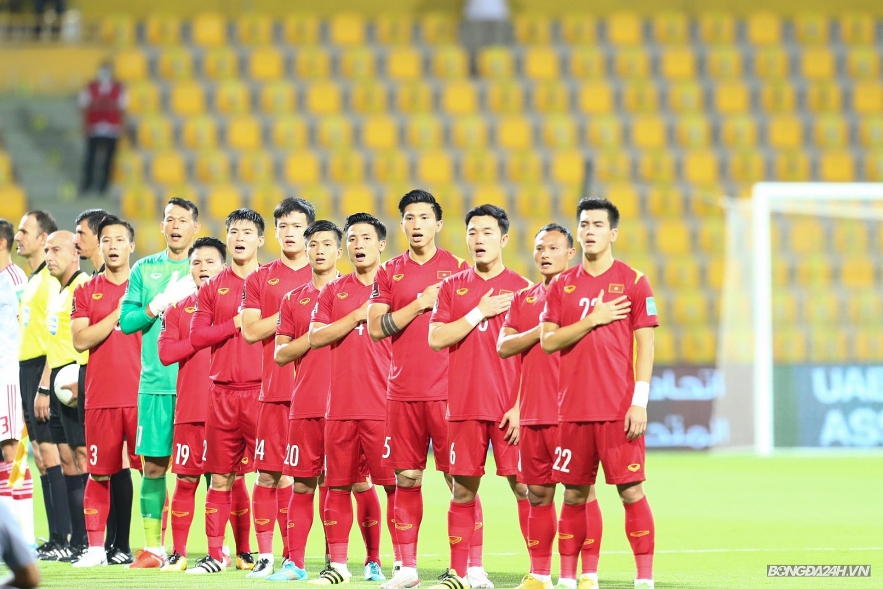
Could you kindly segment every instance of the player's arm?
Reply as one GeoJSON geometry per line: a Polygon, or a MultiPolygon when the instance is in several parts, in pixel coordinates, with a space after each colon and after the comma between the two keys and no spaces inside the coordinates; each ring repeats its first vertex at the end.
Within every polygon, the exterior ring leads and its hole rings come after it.
{"type": "Polygon", "coordinates": [[[308,333],[308,338],[311,348],[316,349],[329,345],[343,338],[360,324],[366,321],[368,304],[367,302],[340,319],[331,323],[327,324],[317,321],[311,322],[308,333]]]}
{"type": "Polygon", "coordinates": [[[74,347],[79,353],[94,348],[105,340],[110,336],[119,320],[120,314],[119,307],[96,323],[91,325],[88,317],[84,317],[74,318],[71,323],[71,329],[74,347]]]}
{"type": "Polygon", "coordinates": [[[524,332],[518,332],[515,328],[504,326],[501,330],[497,343],[497,351],[499,356],[504,359],[520,354],[528,350],[540,341],[540,324],[533,328],[524,332]]]}
{"type": "Polygon", "coordinates": [[[438,295],[441,282],[426,288],[415,300],[398,310],[391,312],[389,304],[373,303],[368,308],[368,323],[369,333],[374,341],[379,341],[402,331],[419,315],[433,308],[438,295]]]}
{"type": "Polygon", "coordinates": [[[44,422],[49,420],[50,416],[49,389],[51,378],[51,369],[47,361],[44,367],[38,388],[38,393],[36,396],[34,404],[34,414],[37,421],[44,422]]]}
{"type": "Polygon", "coordinates": [[[240,315],[243,338],[250,344],[261,341],[275,334],[278,317],[278,312],[266,318],[261,318],[261,309],[245,308],[241,311],[240,315]]]}
{"type": "Polygon", "coordinates": [[[300,358],[310,350],[309,332],[305,332],[302,336],[295,338],[285,335],[277,334],[275,340],[275,350],[274,359],[278,365],[283,366],[300,358]]]}
{"type": "Polygon", "coordinates": [[[630,312],[631,304],[625,295],[619,297],[610,301],[603,301],[604,292],[602,289],[590,313],[580,320],[570,325],[562,326],[557,323],[545,321],[540,324],[541,331],[540,342],[543,350],[550,354],[573,346],[595,328],[627,318],[630,312]]]}
{"type": "Polygon", "coordinates": [[[459,319],[447,323],[437,322],[430,323],[429,332],[429,345],[435,352],[456,344],[463,340],[480,322],[500,314],[508,310],[514,295],[510,293],[492,296],[493,289],[490,289],[480,300],[477,306],[459,319]]]}
{"type": "Polygon", "coordinates": [[[143,290],[141,268],[137,265],[130,274],[129,283],[123,299],[119,321],[121,330],[127,335],[148,329],[157,318],[149,313],[149,308],[142,302],[143,290]]]}
{"type": "Polygon", "coordinates": [[[162,328],[158,340],[158,354],[161,363],[166,366],[186,360],[193,356],[196,352],[191,343],[190,338],[181,338],[180,333],[180,326],[179,326],[181,307],[176,305],[169,308],[164,314],[162,320],[162,328]]]}
{"type": "Polygon", "coordinates": [[[624,430],[627,434],[628,439],[633,440],[639,437],[645,433],[647,424],[647,406],[649,395],[649,385],[651,378],[654,359],[654,327],[646,327],[634,330],[636,354],[635,365],[635,388],[630,408],[627,412],[624,424],[624,430]]]}
{"type": "Polygon", "coordinates": [[[239,314],[219,324],[214,324],[214,303],[210,289],[199,289],[197,308],[191,319],[191,343],[193,347],[197,351],[217,344],[235,335],[239,327],[239,314]]]}

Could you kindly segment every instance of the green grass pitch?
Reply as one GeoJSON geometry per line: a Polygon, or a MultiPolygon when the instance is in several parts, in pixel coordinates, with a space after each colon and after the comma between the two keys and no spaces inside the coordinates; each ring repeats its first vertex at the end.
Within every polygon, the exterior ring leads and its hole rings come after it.
{"type": "MultiPolygon", "coordinates": [[[[653,508],[657,530],[655,576],[659,588],[848,587],[880,587],[883,574],[883,502],[879,499],[883,481],[883,454],[870,453],[784,454],[765,459],[742,455],[691,453],[651,453],[648,458],[647,494],[653,508]],[[783,579],[766,577],[767,564],[872,564],[872,578],[783,579]]],[[[528,556],[519,531],[513,498],[504,480],[487,475],[481,491],[485,519],[484,566],[499,589],[514,588],[528,569],[528,556]]],[[[120,567],[80,570],[58,563],[42,563],[44,588],[222,588],[266,586],[266,580],[244,580],[244,573],[231,569],[222,574],[198,577],[154,571],[128,571],[120,567]]],[[[448,492],[439,473],[429,472],[425,486],[425,514],[418,547],[422,587],[429,587],[447,565],[446,519],[448,492]]],[[[625,589],[633,586],[634,564],[623,529],[623,512],[614,488],[599,484],[598,493],[604,516],[600,587],[625,589]]],[[[202,507],[204,491],[201,485],[190,541],[191,562],[206,552],[202,507]]],[[[360,581],[365,548],[354,527],[349,553],[355,588],[376,586],[360,581]]],[[[313,578],[322,566],[321,532],[318,517],[309,540],[307,568],[313,578]]],[[[132,529],[132,547],[139,547],[143,540],[137,508],[137,481],[141,478],[136,475],[135,511],[132,529]]],[[[384,528],[382,553],[386,575],[391,565],[391,548],[384,528]]],[[[38,535],[46,535],[45,520],[37,523],[38,535]]],[[[281,561],[281,543],[277,537],[277,563],[281,561]]],[[[37,494],[34,501],[41,513],[42,499],[37,494]]],[[[557,578],[557,558],[553,564],[553,580],[557,578]]],[[[381,504],[385,507],[385,496],[380,489],[381,504]]]]}

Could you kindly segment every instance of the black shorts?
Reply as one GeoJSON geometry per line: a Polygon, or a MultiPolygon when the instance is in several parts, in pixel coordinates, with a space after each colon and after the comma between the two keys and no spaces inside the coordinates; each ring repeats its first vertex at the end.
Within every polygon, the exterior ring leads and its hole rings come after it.
{"type": "Polygon", "coordinates": [[[37,392],[46,362],[46,356],[42,356],[28,360],[21,361],[19,365],[20,393],[22,400],[23,411],[28,430],[30,441],[41,443],[51,443],[51,436],[48,422],[37,422],[34,415],[34,406],[37,392]]]}
{"type": "Polygon", "coordinates": [[[86,370],[87,366],[85,364],[79,366],[78,383],[78,396],[77,403],[78,421],[85,432],[85,399],[86,389],[85,385],[86,381],[86,370]]]}
{"type": "MultiPolygon", "coordinates": [[[[60,402],[54,392],[50,392],[50,418],[49,423],[51,442],[57,444],[65,443],[73,447],[85,445],[85,435],[84,428],[79,420],[77,407],[68,407],[60,402]]],[[[50,383],[50,391],[54,391],[56,376],[63,366],[51,370],[50,383]]]]}

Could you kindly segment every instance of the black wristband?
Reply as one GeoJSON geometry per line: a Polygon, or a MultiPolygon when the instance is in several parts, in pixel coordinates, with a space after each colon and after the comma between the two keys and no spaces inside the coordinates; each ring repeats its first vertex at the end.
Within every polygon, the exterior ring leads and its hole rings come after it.
{"type": "Polygon", "coordinates": [[[50,392],[49,388],[40,386],[38,389],[37,393],[40,395],[49,396],[50,392]]]}

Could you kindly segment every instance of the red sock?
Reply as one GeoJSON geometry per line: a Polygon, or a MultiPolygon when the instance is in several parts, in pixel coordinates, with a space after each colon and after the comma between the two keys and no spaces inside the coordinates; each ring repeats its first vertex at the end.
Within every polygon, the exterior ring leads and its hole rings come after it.
{"type": "Polygon", "coordinates": [[[205,521],[206,534],[208,542],[208,553],[214,560],[223,561],[222,551],[224,542],[224,535],[226,526],[231,514],[232,498],[232,492],[209,489],[206,496],[205,521]]]}
{"type": "MultiPolygon", "coordinates": [[[[319,512],[324,523],[324,517],[329,492],[329,488],[323,485],[319,487],[318,491],[319,495],[319,512]]],[[[325,541],[325,553],[326,557],[330,557],[330,551],[327,530],[323,524],[323,533],[325,541]]]]}
{"type": "Polygon", "coordinates": [[[305,550],[308,537],[314,518],[314,494],[292,493],[288,509],[288,518],[287,531],[289,548],[288,557],[298,568],[305,569],[305,550]]]}
{"type": "Polygon", "coordinates": [[[273,534],[276,518],[277,505],[275,488],[261,487],[256,482],[253,491],[252,500],[253,518],[259,554],[273,554],[273,534]]]}
{"type": "Polygon", "coordinates": [[[109,478],[101,481],[97,481],[90,477],[87,481],[83,499],[86,528],[90,547],[103,547],[107,519],[110,508],[110,482],[109,478]]]}
{"type": "Polygon", "coordinates": [[[530,572],[541,575],[550,575],[553,547],[557,526],[557,521],[555,503],[549,505],[533,506],[529,510],[528,530],[529,534],[528,547],[531,565],[530,572]]]}
{"type": "Polygon", "coordinates": [[[586,536],[586,509],[584,504],[576,505],[563,504],[558,527],[558,539],[559,553],[561,557],[561,567],[560,578],[575,579],[578,560],[581,548],[586,536]]]}
{"type": "Polygon", "coordinates": [[[250,501],[244,477],[239,477],[234,480],[232,492],[232,502],[230,514],[230,521],[233,531],[237,554],[242,553],[251,552],[250,539],[251,527],[250,506],[250,501]]]}
{"type": "Polygon", "coordinates": [[[163,507],[161,521],[161,543],[164,548],[165,545],[166,531],[167,531],[170,508],[170,503],[169,494],[166,492],[165,497],[164,505],[163,507]]]}
{"type": "Polygon", "coordinates": [[[603,526],[602,515],[598,501],[594,500],[586,504],[586,515],[587,519],[586,536],[581,551],[582,573],[597,573],[599,560],[603,526]]]}
{"type": "Polygon", "coordinates": [[[331,489],[328,494],[324,514],[323,521],[329,546],[331,561],[335,563],[347,563],[348,540],[353,521],[353,516],[351,492],[346,490],[331,489]]]}
{"type": "Polygon", "coordinates": [[[421,486],[409,487],[411,488],[398,487],[395,494],[395,507],[394,511],[396,535],[401,553],[401,559],[404,567],[417,568],[417,547],[418,535],[423,515],[423,502],[421,486]]]}
{"type": "Polygon", "coordinates": [[[521,533],[526,545],[529,550],[528,529],[528,521],[530,513],[530,504],[526,497],[523,499],[518,499],[516,503],[517,503],[519,523],[521,533]]]}
{"type": "Polygon", "coordinates": [[[465,503],[457,503],[450,501],[448,516],[448,531],[451,557],[450,562],[450,568],[454,569],[458,575],[465,576],[469,562],[471,550],[470,545],[477,526],[477,501],[465,503]]]}
{"type": "Polygon", "coordinates": [[[483,513],[480,498],[476,495],[475,502],[475,518],[474,531],[469,544],[468,567],[483,567],[483,513]]]}
{"type": "Polygon", "coordinates": [[[381,564],[379,556],[381,531],[380,522],[382,518],[380,502],[374,484],[367,491],[354,493],[357,507],[357,517],[360,529],[366,549],[366,555],[365,564],[371,561],[381,564]]]}
{"type": "Polygon", "coordinates": [[[187,542],[195,511],[195,498],[198,482],[191,482],[178,478],[171,504],[171,523],[173,538],[173,552],[187,556],[187,542]]]}
{"type": "Polygon", "coordinates": [[[637,502],[630,504],[624,503],[625,513],[625,530],[634,555],[637,569],[637,579],[652,579],[652,569],[655,544],[655,527],[652,513],[646,496],[637,502]]]}
{"type": "Polygon", "coordinates": [[[287,555],[289,552],[289,543],[287,531],[288,515],[289,505],[292,493],[292,485],[288,485],[290,486],[277,488],[276,493],[277,512],[276,519],[282,539],[283,547],[283,554],[287,555]]]}
{"type": "Polygon", "coordinates": [[[388,530],[392,544],[394,556],[394,562],[402,562],[401,550],[399,546],[395,524],[395,499],[397,491],[396,487],[388,487],[385,488],[387,498],[386,507],[386,516],[388,530]]]}

